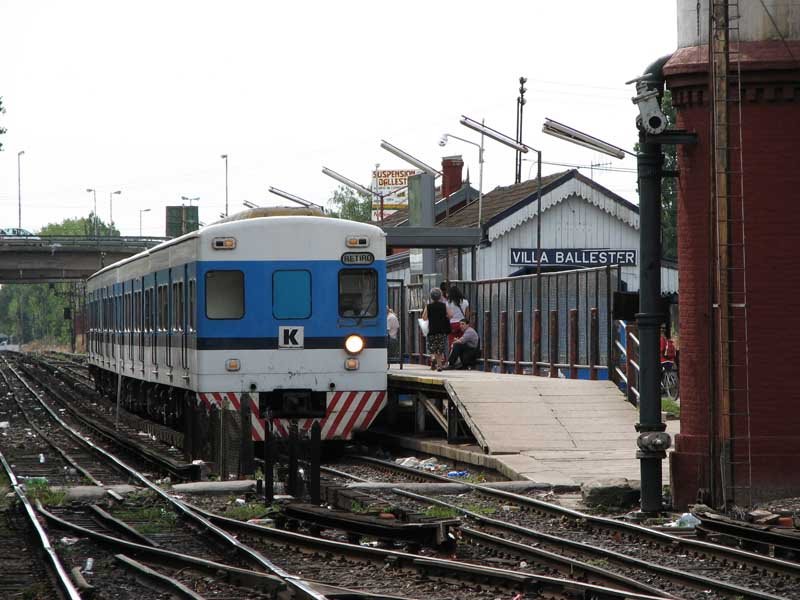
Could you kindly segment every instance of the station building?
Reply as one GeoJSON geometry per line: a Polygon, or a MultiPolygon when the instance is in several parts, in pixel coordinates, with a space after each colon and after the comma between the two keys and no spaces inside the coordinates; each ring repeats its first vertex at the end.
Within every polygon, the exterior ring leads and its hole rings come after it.
{"type": "MultiPolygon", "coordinates": [[[[547,272],[613,265],[621,265],[622,290],[637,291],[639,281],[639,210],[637,206],[575,170],[567,170],[542,177],[541,204],[541,227],[542,271],[547,272]]],[[[447,280],[489,280],[536,273],[537,264],[537,180],[533,179],[509,186],[498,187],[483,196],[480,217],[484,241],[478,248],[442,250],[437,253],[437,272],[447,280]]],[[[446,157],[443,161],[443,180],[440,199],[436,204],[436,227],[476,227],[479,221],[478,192],[461,180],[461,157],[446,157]]],[[[406,251],[396,253],[387,259],[388,277],[411,281],[409,255],[406,251]]],[[[677,266],[665,261],[662,265],[662,291],[664,296],[678,293],[677,266]]],[[[408,223],[407,210],[400,210],[385,221],[385,226],[402,226],[408,223]]]]}

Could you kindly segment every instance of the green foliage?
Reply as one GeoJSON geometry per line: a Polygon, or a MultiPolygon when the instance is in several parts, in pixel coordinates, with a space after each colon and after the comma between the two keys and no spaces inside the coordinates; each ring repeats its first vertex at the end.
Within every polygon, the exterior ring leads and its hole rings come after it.
{"type": "Polygon", "coordinates": [[[30,481],[25,486],[25,491],[26,495],[31,502],[38,500],[45,506],[59,506],[64,503],[66,496],[66,491],[53,491],[45,481],[30,481]]]}
{"type": "Polygon", "coordinates": [[[448,518],[452,518],[457,517],[460,513],[455,509],[438,505],[432,505],[426,509],[424,514],[429,517],[443,519],[448,518]]]}
{"type": "Polygon", "coordinates": [[[340,185],[334,192],[328,202],[332,207],[330,215],[337,218],[363,222],[371,222],[372,198],[366,194],[358,193],[350,188],[340,185]]]}
{"type": "MultiPolygon", "coordinates": [[[[71,333],[71,320],[64,319],[64,309],[72,306],[73,312],[82,297],[82,283],[71,282],[50,284],[5,284],[0,289],[0,333],[14,337],[14,341],[30,342],[39,341],[49,344],[66,345],[70,343],[71,333]]],[[[66,219],[60,223],[51,223],[41,228],[37,235],[44,236],[92,236],[96,219],[98,232],[100,236],[119,235],[117,231],[91,213],[88,217],[66,219]]]]}
{"type": "Polygon", "coordinates": [[[130,525],[143,534],[148,534],[172,531],[177,527],[177,515],[173,512],[157,506],[155,507],[141,507],[128,509],[128,508],[115,511],[114,516],[120,520],[130,525]]]}
{"type": "Polygon", "coordinates": [[[661,401],[661,405],[662,411],[666,412],[669,416],[680,417],[680,405],[673,400],[667,397],[662,397],[661,401]]]}
{"type": "MultiPolygon", "coordinates": [[[[662,257],[673,260],[677,260],[677,177],[664,177],[662,181],[661,223],[662,237],[662,257]]],[[[676,124],[676,112],[672,103],[671,92],[667,89],[663,95],[661,104],[663,112],[667,120],[667,128],[673,128],[676,124]]],[[[678,170],[676,145],[663,145],[662,149],[664,156],[663,170],[678,170]]],[[[639,144],[635,143],[635,151],[639,151],[639,144]]]]}
{"type": "Polygon", "coordinates": [[[256,501],[252,503],[241,505],[234,505],[228,506],[224,512],[224,516],[230,518],[242,521],[246,521],[250,519],[259,518],[263,518],[275,512],[271,507],[267,507],[261,502],[256,501]]]}

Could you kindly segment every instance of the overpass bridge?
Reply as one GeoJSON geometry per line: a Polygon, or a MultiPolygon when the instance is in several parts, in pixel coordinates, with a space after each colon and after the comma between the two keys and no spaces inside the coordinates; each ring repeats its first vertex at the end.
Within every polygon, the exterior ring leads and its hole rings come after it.
{"type": "Polygon", "coordinates": [[[31,236],[22,238],[0,238],[0,284],[21,283],[43,283],[59,281],[85,279],[101,268],[155,246],[170,238],[156,237],[110,237],[64,236],[31,236]]]}

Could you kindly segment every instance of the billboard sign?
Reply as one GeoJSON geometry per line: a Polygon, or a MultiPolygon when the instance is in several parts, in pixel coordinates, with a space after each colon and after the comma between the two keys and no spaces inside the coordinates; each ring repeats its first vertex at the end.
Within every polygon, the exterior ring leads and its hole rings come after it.
{"type": "MultiPolygon", "coordinates": [[[[392,211],[406,207],[408,202],[407,188],[408,182],[408,177],[417,174],[418,170],[408,169],[377,169],[373,171],[373,183],[372,188],[379,195],[384,197],[384,210],[388,211],[392,211]],[[395,192],[391,191],[399,188],[403,188],[395,192]]],[[[373,197],[373,209],[377,210],[380,209],[380,199],[377,197],[373,197]]]]}

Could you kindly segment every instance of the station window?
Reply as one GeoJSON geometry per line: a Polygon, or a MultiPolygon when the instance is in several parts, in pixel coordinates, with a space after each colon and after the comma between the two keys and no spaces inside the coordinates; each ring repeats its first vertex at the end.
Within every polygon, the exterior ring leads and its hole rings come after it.
{"type": "Polygon", "coordinates": [[[305,319],[310,317],[312,308],[311,297],[311,275],[309,271],[303,270],[282,270],[273,272],[273,316],[277,319],[305,319]]]}
{"type": "Polygon", "coordinates": [[[205,294],[206,316],[210,319],[241,319],[244,314],[244,275],[242,271],[234,270],[217,270],[207,272],[205,278],[205,294]]]}
{"type": "Polygon", "coordinates": [[[378,290],[377,285],[378,281],[377,272],[372,269],[344,269],[339,272],[339,315],[343,317],[353,317],[357,318],[370,317],[376,317],[378,312],[378,290]]]}

